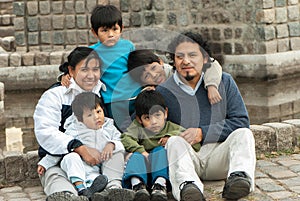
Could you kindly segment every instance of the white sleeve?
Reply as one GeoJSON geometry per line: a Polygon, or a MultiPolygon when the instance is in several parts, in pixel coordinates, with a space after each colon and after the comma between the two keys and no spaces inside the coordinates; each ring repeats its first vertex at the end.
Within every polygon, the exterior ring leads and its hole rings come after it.
{"type": "Polygon", "coordinates": [[[73,137],[65,134],[59,130],[61,120],[62,100],[63,93],[56,89],[57,90],[50,89],[43,94],[40,99],[36,107],[33,118],[34,118],[34,129],[36,138],[40,146],[47,151],[52,154],[64,154],[68,153],[67,147],[69,142],[74,139],[73,137]]]}

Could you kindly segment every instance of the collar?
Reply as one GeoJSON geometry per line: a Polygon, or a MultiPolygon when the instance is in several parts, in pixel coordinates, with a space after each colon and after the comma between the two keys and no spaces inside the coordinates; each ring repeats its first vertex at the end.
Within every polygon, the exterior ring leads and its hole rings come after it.
{"type": "Polygon", "coordinates": [[[194,89],[188,85],[183,82],[182,81],[179,76],[180,76],[176,70],[173,77],[176,84],[177,85],[184,91],[187,93],[191,95],[194,95],[198,89],[201,84],[203,80],[203,76],[204,74],[202,71],[201,76],[199,80],[196,85],[195,89],[194,89]]]}

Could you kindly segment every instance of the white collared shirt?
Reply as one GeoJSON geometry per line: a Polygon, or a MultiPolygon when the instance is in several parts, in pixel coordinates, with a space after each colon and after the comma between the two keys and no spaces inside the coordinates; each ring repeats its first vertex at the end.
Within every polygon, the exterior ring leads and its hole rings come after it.
{"type": "Polygon", "coordinates": [[[188,85],[182,82],[177,71],[176,70],[173,77],[175,82],[183,91],[192,96],[194,96],[199,87],[203,80],[203,77],[204,73],[202,72],[201,76],[197,84],[196,85],[195,89],[194,89],[188,85]]]}

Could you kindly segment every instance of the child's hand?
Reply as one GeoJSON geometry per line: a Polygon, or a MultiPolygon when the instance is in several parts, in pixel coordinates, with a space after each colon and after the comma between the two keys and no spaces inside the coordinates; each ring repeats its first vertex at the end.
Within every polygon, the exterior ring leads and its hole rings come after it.
{"type": "Polygon", "coordinates": [[[115,144],[110,142],[109,143],[108,142],[102,151],[101,154],[101,161],[105,161],[110,159],[111,158],[113,154],[113,150],[115,149],[115,144]]]}
{"type": "Polygon", "coordinates": [[[63,75],[61,78],[61,85],[67,87],[68,88],[71,83],[70,81],[71,77],[69,74],[65,74],[67,75],[63,75]]]}
{"type": "Polygon", "coordinates": [[[43,175],[45,172],[45,168],[43,166],[39,165],[38,165],[37,169],[37,173],[40,175],[43,175]]]}
{"type": "Polygon", "coordinates": [[[216,87],[212,85],[210,85],[207,87],[208,93],[208,98],[211,105],[215,104],[221,101],[222,99],[222,98],[219,93],[216,87]]]}
{"type": "Polygon", "coordinates": [[[158,142],[160,144],[162,145],[160,146],[165,146],[169,138],[169,136],[164,136],[166,137],[162,137],[158,142]]]}

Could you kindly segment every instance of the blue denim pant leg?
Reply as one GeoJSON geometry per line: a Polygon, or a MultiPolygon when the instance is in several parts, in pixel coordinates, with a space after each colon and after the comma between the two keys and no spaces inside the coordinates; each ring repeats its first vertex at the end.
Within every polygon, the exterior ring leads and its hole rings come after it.
{"type": "Polygon", "coordinates": [[[163,148],[165,147],[160,146],[155,148],[150,152],[149,157],[149,159],[151,164],[151,168],[152,184],[152,186],[157,178],[158,177],[162,177],[166,179],[168,182],[169,178],[168,167],[168,162],[166,149],[163,148]]]}
{"type": "Polygon", "coordinates": [[[147,184],[147,171],[146,162],[144,157],[141,153],[135,152],[130,156],[130,157],[126,165],[126,167],[125,169],[122,183],[124,188],[130,189],[132,188],[131,183],[131,178],[133,177],[137,177],[141,179],[144,183],[145,184],[147,184]]]}

